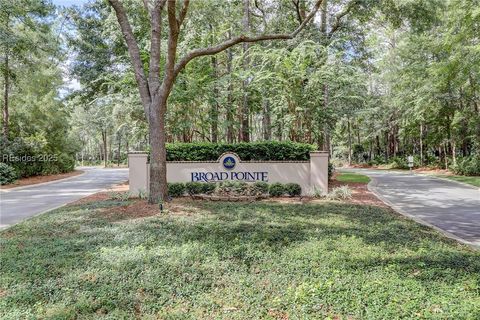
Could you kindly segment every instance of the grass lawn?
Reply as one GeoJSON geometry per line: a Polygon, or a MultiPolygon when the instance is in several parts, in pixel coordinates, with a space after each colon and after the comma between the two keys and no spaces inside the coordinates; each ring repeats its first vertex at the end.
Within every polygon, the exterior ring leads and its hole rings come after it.
{"type": "Polygon", "coordinates": [[[336,180],[341,182],[352,183],[366,183],[370,182],[370,178],[368,176],[360,174],[354,173],[343,172],[339,172],[336,176],[336,180]]]}
{"type": "Polygon", "coordinates": [[[108,200],[61,208],[33,218],[0,233],[1,260],[0,277],[0,319],[123,319],[128,318],[157,319],[308,319],[389,319],[408,318],[455,319],[480,319],[480,252],[442,237],[436,232],[399,216],[387,209],[330,202],[317,204],[239,203],[176,201],[170,212],[133,219],[123,212],[135,204],[108,200]]]}
{"type": "Polygon", "coordinates": [[[480,187],[480,176],[467,176],[449,175],[436,175],[439,177],[457,181],[472,185],[478,187],[480,187]]]}

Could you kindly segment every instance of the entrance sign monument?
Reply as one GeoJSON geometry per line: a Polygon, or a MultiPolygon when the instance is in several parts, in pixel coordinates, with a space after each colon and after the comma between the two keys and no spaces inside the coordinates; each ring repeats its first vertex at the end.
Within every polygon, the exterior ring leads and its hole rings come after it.
{"type": "MultiPolygon", "coordinates": [[[[328,152],[318,151],[310,153],[310,160],[306,161],[242,161],[236,153],[223,153],[217,161],[167,161],[167,182],[219,182],[228,181],[280,183],[297,183],[302,187],[302,196],[307,194],[314,189],[321,190],[323,194],[328,192],[328,152]]],[[[135,194],[142,190],[148,192],[149,180],[149,171],[148,154],[144,152],[130,152],[128,156],[129,164],[129,191],[135,194]]]]}

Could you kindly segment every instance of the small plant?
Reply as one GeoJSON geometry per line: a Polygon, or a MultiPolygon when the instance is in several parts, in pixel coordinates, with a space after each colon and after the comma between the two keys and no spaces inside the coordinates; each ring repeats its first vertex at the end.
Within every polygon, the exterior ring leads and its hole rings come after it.
{"type": "Polygon", "coordinates": [[[288,195],[292,197],[296,196],[300,196],[302,190],[300,185],[296,183],[287,183],[284,187],[285,191],[288,195]]]}
{"type": "Polygon", "coordinates": [[[185,184],[183,183],[168,183],[168,195],[174,198],[176,197],[180,197],[184,195],[186,188],[185,184]]]}
{"type": "Polygon", "coordinates": [[[346,200],[351,198],[352,197],[352,193],[351,189],[347,186],[343,186],[335,188],[326,196],[328,200],[346,200]]]}
{"type": "Polygon", "coordinates": [[[219,184],[217,189],[217,193],[220,195],[230,195],[235,196],[244,195],[248,195],[249,191],[249,186],[247,183],[243,182],[237,182],[227,181],[219,184]]]}
{"type": "Polygon", "coordinates": [[[148,198],[148,193],[145,189],[141,188],[143,189],[139,189],[138,192],[138,198],[139,198],[143,200],[144,200],[148,198]]]}
{"type": "Polygon", "coordinates": [[[13,183],[17,178],[17,174],[14,168],[4,163],[0,163],[0,185],[3,185],[13,183]]]}
{"type": "Polygon", "coordinates": [[[284,195],[285,193],[285,188],[283,184],[279,183],[274,183],[269,186],[269,192],[270,196],[275,197],[279,197],[284,195]]]}
{"type": "Polygon", "coordinates": [[[324,195],[323,191],[315,186],[312,186],[314,187],[310,190],[309,195],[315,198],[320,198],[324,197],[324,195]]]}
{"type": "Polygon", "coordinates": [[[204,194],[210,194],[214,192],[216,188],[216,184],[214,183],[204,182],[206,183],[198,182],[188,182],[184,185],[186,190],[189,195],[204,194]]]}
{"type": "Polygon", "coordinates": [[[128,200],[130,197],[130,193],[128,192],[110,192],[109,195],[111,200],[121,201],[123,202],[128,201],[128,200]]]}
{"type": "Polygon", "coordinates": [[[263,195],[267,195],[268,193],[269,187],[268,183],[264,182],[256,182],[250,185],[250,189],[249,191],[250,195],[256,196],[263,195]]]}
{"type": "Polygon", "coordinates": [[[216,183],[202,183],[202,193],[206,194],[210,194],[214,192],[216,188],[216,183]]]}
{"type": "Polygon", "coordinates": [[[192,195],[201,194],[203,189],[202,184],[203,183],[197,182],[188,182],[185,184],[186,192],[190,195],[192,195]]]}

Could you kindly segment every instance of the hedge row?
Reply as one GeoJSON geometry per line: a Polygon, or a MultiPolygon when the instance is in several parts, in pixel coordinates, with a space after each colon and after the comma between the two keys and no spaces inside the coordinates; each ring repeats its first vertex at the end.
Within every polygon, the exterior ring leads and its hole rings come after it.
{"type": "Polygon", "coordinates": [[[287,161],[302,161],[309,160],[310,157],[309,152],[316,150],[313,145],[302,143],[268,141],[270,142],[236,143],[231,144],[225,143],[179,143],[167,144],[167,161],[216,161],[224,152],[235,152],[242,160],[287,161]]]}
{"type": "Polygon", "coordinates": [[[278,197],[286,195],[291,196],[300,196],[302,191],[301,186],[295,183],[290,183],[284,184],[278,183],[268,184],[265,182],[257,182],[253,183],[239,182],[206,183],[200,182],[189,182],[185,183],[168,183],[168,192],[171,197],[179,197],[187,194],[191,195],[204,194],[227,195],[234,196],[242,196],[246,195],[251,196],[258,196],[262,195],[274,197],[278,197]]]}

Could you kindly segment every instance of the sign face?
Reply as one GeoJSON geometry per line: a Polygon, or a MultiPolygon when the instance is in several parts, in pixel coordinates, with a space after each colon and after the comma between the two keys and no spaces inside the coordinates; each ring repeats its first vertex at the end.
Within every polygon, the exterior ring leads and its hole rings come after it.
{"type": "Polygon", "coordinates": [[[234,170],[238,163],[240,163],[240,160],[237,155],[228,153],[221,156],[219,160],[219,164],[221,164],[218,171],[208,171],[206,172],[194,171],[190,173],[192,183],[193,182],[213,182],[232,181],[253,182],[260,181],[264,182],[268,182],[268,171],[260,171],[234,170]]]}
{"type": "Polygon", "coordinates": [[[409,156],[407,157],[408,161],[408,165],[411,169],[414,165],[414,158],[413,156],[409,156]]]}

